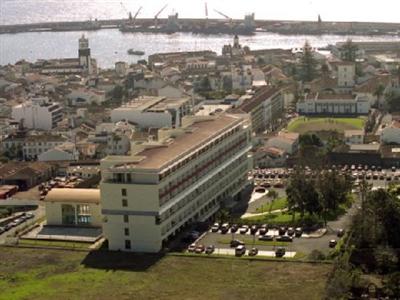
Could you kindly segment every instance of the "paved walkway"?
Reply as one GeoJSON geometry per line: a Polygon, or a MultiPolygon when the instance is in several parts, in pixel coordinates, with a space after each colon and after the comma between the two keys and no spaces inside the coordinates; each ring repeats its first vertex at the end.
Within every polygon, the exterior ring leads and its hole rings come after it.
{"type": "Polygon", "coordinates": [[[288,210],[286,207],[285,209],[281,209],[270,211],[272,212],[255,213],[246,213],[240,218],[245,219],[253,217],[262,216],[266,215],[271,214],[282,212],[288,211],[288,210]]]}

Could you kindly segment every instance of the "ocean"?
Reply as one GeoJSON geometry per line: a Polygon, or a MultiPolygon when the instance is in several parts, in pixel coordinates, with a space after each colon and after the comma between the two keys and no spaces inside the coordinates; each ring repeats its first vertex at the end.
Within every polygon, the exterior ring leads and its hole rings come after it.
{"type": "MultiPolygon", "coordinates": [[[[83,34],[88,36],[93,58],[97,59],[100,68],[111,68],[118,60],[133,63],[156,52],[203,50],[212,50],[220,53],[223,45],[232,42],[232,36],[226,35],[205,36],[188,33],[163,34],[141,33],[122,33],[116,29],[85,32],[37,32],[0,35],[0,66],[23,59],[33,62],[39,59],[77,57],[78,47],[78,38],[83,34]],[[143,57],[131,56],[126,53],[129,48],[146,52],[143,57]]],[[[134,12],[143,4],[143,8],[140,17],[151,17],[168,2],[168,6],[159,16],[165,17],[172,12],[178,12],[181,17],[203,17],[205,13],[205,1],[189,0],[173,0],[165,1],[155,0],[144,2],[129,0],[93,0],[89,1],[77,0],[0,0],[0,24],[32,23],[34,22],[121,18],[126,17],[128,11],[134,12]]],[[[327,6],[325,1],[282,0],[275,2],[268,0],[207,0],[209,18],[218,18],[214,8],[234,18],[241,18],[245,13],[256,12],[256,18],[265,19],[297,19],[312,20],[317,18],[319,12],[323,18],[334,20],[385,21],[400,21],[397,9],[387,9],[388,6],[400,8],[397,0],[379,0],[379,6],[371,4],[376,1],[361,1],[336,0],[334,6],[327,6]],[[362,9],[356,10],[354,4],[362,4],[362,9]]],[[[288,49],[302,46],[307,39],[315,47],[322,47],[346,40],[347,36],[324,35],[320,36],[284,35],[263,32],[252,36],[241,37],[241,43],[253,49],[280,48],[288,49]]],[[[386,36],[352,36],[353,41],[400,41],[400,37],[386,36]]]]}

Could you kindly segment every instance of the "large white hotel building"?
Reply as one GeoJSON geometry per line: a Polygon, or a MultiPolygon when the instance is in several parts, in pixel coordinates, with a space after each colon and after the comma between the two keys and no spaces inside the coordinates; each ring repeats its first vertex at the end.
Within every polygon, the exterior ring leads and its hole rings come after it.
{"type": "Polygon", "coordinates": [[[142,252],[158,252],[169,238],[173,236],[184,226],[193,222],[206,220],[218,211],[222,202],[236,196],[247,183],[247,173],[252,163],[249,153],[251,146],[251,121],[245,116],[239,115],[219,114],[221,115],[204,117],[192,116],[183,118],[181,129],[160,129],[156,141],[133,145],[130,156],[110,156],[101,161],[102,170],[101,197],[103,220],[103,232],[109,243],[109,250],[116,250],[142,252]]]}

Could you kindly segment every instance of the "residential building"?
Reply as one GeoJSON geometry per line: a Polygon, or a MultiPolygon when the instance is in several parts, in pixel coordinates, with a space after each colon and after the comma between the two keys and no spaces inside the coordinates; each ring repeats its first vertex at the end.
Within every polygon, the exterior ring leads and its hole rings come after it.
{"type": "Polygon", "coordinates": [[[67,95],[67,99],[69,103],[69,105],[74,106],[85,106],[94,104],[99,105],[101,105],[105,100],[106,102],[106,92],[104,91],[91,88],[92,89],[80,88],[82,89],[78,89],[71,91],[71,93],[67,95]]]}
{"type": "Polygon", "coordinates": [[[222,202],[231,201],[239,196],[242,189],[247,183],[247,173],[251,165],[251,160],[248,153],[251,148],[251,124],[246,117],[226,114],[215,116],[201,117],[193,116],[184,118],[182,127],[178,129],[159,129],[158,140],[139,144],[131,150],[131,156],[109,156],[101,161],[102,181],[100,186],[102,211],[104,218],[103,229],[110,250],[146,252],[158,252],[166,242],[185,226],[193,222],[207,220],[218,211],[222,202]]]}
{"type": "Polygon", "coordinates": [[[312,94],[313,93],[305,95],[303,100],[297,103],[297,111],[299,114],[308,115],[314,114],[321,115],[365,115],[369,113],[370,107],[370,103],[367,99],[360,96],[348,94],[326,94],[318,93],[312,94]]]}
{"type": "Polygon", "coordinates": [[[299,147],[299,134],[297,133],[292,133],[280,131],[277,135],[268,139],[265,144],[266,147],[271,147],[281,149],[286,153],[289,154],[293,154],[297,152],[299,147]]]}
{"type": "Polygon", "coordinates": [[[50,101],[47,97],[37,97],[39,98],[34,98],[21,104],[17,105],[12,108],[12,118],[19,122],[23,121],[23,126],[29,129],[51,130],[56,127],[63,117],[62,108],[60,104],[55,102],[50,101]]]}
{"type": "Polygon", "coordinates": [[[355,79],[356,75],[355,70],[355,63],[349,62],[339,62],[341,63],[337,63],[337,78],[338,82],[337,83],[339,88],[350,88],[354,87],[355,83],[355,79]]]}
{"type": "Polygon", "coordinates": [[[182,118],[190,113],[191,109],[191,100],[189,97],[183,98],[174,98],[158,97],[142,96],[131,101],[112,111],[111,114],[111,118],[112,122],[116,122],[124,120],[131,122],[142,128],[148,128],[177,127],[181,126],[181,122],[182,118]]]}
{"type": "Polygon", "coordinates": [[[364,130],[345,130],[344,133],[344,138],[345,143],[349,145],[354,144],[364,144],[364,140],[365,134],[364,130]]]}
{"type": "Polygon", "coordinates": [[[268,86],[259,88],[251,97],[244,97],[240,99],[241,104],[237,106],[230,112],[237,113],[246,113],[250,115],[252,123],[253,131],[257,133],[261,133],[268,129],[275,127],[277,125],[276,121],[281,117],[283,110],[283,97],[280,89],[274,87],[268,86]]]}
{"type": "Polygon", "coordinates": [[[31,135],[26,137],[23,144],[22,148],[23,154],[24,159],[28,159],[29,160],[38,158],[39,155],[60,146],[68,140],[66,138],[60,135],[42,134],[44,135],[31,135]]]}
{"type": "Polygon", "coordinates": [[[37,156],[38,161],[48,162],[63,161],[77,161],[79,158],[79,152],[76,147],[75,143],[66,142],[62,144],[46,151],[42,153],[37,156]]]}

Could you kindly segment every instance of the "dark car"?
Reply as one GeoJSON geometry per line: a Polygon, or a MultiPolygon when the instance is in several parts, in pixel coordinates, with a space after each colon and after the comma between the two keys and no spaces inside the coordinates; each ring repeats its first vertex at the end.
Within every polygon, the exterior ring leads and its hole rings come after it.
{"type": "Polygon", "coordinates": [[[230,247],[233,248],[234,248],[240,245],[244,245],[246,244],[242,241],[238,240],[232,240],[230,243],[230,247]]]}
{"type": "Polygon", "coordinates": [[[295,230],[295,236],[297,237],[301,237],[303,232],[302,228],[301,227],[297,227],[295,230]]]}
{"type": "Polygon", "coordinates": [[[267,233],[269,229],[268,230],[268,226],[267,224],[263,224],[263,226],[262,224],[259,230],[259,234],[262,235],[263,235],[267,234],[267,233]]]}
{"type": "Polygon", "coordinates": [[[221,227],[220,230],[222,234],[226,234],[229,230],[229,225],[228,223],[224,223],[221,227]]]}
{"type": "Polygon", "coordinates": [[[283,257],[285,255],[286,251],[287,250],[283,247],[278,247],[275,252],[275,256],[278,257],[283,257]]]}
{"type": "Polygon", "coordinates": [[[248,253],[249,256],[254,256],[258,254],[258,249],[254,247],[254,248],[251,249],[248,253]]]}
{"type": "Polygon", "coordinates": [[[239,227],[237,224],[233,224],[231,227],[230,231],[233,233],[237,232],[237,231],[239,227]]]}
{"type": "Polygon", "coordinates": [[[334,248],[337,244],[337,241],[333,239],[329,241],[329,246],[330,248],[334,248]]]}
{"type": "Polygon", "coordinates": [[[276,241],[283,242],[292,242],[293,240],[294,239],[290,236],[282,235],[281,236],[277,236],[276,239],[276,241]]]}
{"type": "Polygon", "coordinates": [[[287,233],[289,236],[293,236],[295,233],[295,232],[294,228],[290,227],[289,227],[287,231],[287,233]]]}
{"type": "Polygon", "coordinates": [[[211,245],[207,246],[207,247],[205,251],[206,254],[211,254],[215,251],[215,247],[214,245],[211,245]]]}
{"type": "Polygon", "coordinates": [[[284,226],[280,227],[279,226],[278,233],[280,235],[285,235],[287,229],[285,228],[287,227],[282,227],[284,226]]]}
{"type": "Polygon", "coordinates": [[[273,239],[274,239],[272,235],[261,235],[258,239],[261,241],[273,241],[273,239]]]}
{"type": "Polygon", "coordinates": [[[250,228],[250,234],[254,235],[255,234],[256,234],[258,230],[258,226],[256,225],[252,225],[250,228]]]}
{"type": "Polygon", "coordinates": [[[337,232],[337,237],[343,237],[345,233],[345,230],[343,229],[339,229],[337,232]]]}

